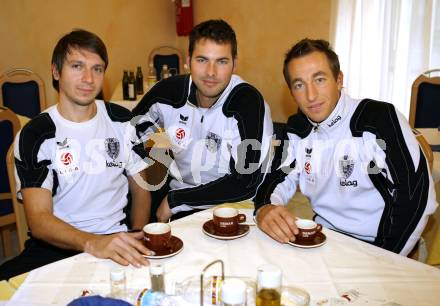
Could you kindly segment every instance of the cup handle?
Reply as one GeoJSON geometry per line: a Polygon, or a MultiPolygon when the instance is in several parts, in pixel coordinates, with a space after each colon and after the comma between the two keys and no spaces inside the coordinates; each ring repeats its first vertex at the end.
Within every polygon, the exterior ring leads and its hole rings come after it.
{"type": "Polygon", "coordinates": [[[246,221],[246,215],[244,214],[238,214],[238,222],[241,223],[246,221]]]}
{"type": "Polygon", "coordinates": [[[320,233],[322,229],[322,225],[320,224],[318,224],[316,228],[318,234],[319,231],[320,233]]]}

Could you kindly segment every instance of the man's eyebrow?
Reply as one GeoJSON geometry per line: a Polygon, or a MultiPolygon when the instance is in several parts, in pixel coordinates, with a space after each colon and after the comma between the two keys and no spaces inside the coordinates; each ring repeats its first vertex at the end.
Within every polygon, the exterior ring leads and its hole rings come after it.
{"type": "MultiPolygon", "coordinates": [[[[319,71],[314,73],[313,73],[312,77],[314,78],[318,76],[328,76],[326,75],[328,74],[323,71],[319,71]]],[[[291,80],[291,84],[294,84],[296,82],[301,82],[304,80],[301,78],[295,78],[291,80]]]]}
{"type": "MultiPolygon", "coordinates": [[[[231,59],[228,57],[219,57],[221,58],[217,58],[213,59],[216,61],[229,60],[231,59]]],[[[197,58],[209,60],[210,59],[206,56],[202,55],[198,55],[194,57],[197,58]]]]}
{"type": "Polygon", "coordinates": [[[319,71],[313,74],[313,77],[321,76],[325,76],[328,74],[323,71],[319,71]]]}
{"type": "Polygon", "coordinates": [[[301,78],[295,78],[291,80],[291,84],[294,84],[296,82],[300,82],[304,80],[301,78]]]}

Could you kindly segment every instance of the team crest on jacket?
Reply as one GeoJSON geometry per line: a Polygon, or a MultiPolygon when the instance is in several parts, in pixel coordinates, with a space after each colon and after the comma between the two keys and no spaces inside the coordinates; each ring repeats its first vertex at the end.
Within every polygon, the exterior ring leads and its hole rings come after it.
{"type": "Polygon", "coordinates": [[[184,129],[180,128],[178,128],[175,133],[175,136],[177,140],[183,140],[181,139],[185,138],[185,136],[186,134],[184,129]]]}
{"type": "Polygon", "coordinates": [[[341,177],[343,177],[346,179],[348,179],[351,175],[353,173],[354,165],[354,161],[348,155],[344,155],[342,159],[340,160],[339,161],[339,166],[341,177]]]}
{"type": "Polygon", "coordinates": [[[118,157],[120,149],[120,144],[117,138],[107,138],[105,141],[105,147],[106,151],[109,156],[113,161],[118,157]]]}
{"type": "Polygon", "coordinates": [[[350,186],[357,187],[358,182],[357,181],[357,180],[348,181],[347,179],[352,175],[354,169],[354,165],[355,165],[354,161],[350,156],[346,155],[344,155],[342,159],[339,160],[339,169],[341,178],[340,183],[341,186],[350,186]]]}
{"type": "Polygon", "coordinates": [[[73,157],[71,153],[70,152],[66,152],[66,153],[61,154],[60,160],[62,164],[66,166],[70,165],[73,161],[73,157]]]}
{"type": "Polygon", "coordinates": [[[206,148],[212,153],[214,153],[219,150],[221,144],[221,140],[220,136],[214,133],[210,132],[209,132],[206,137],[205,142],[206,148]]]}
{"type": "Polygon", "coordinates": [[[304,166],[304,169],[307,174],[311,174],[312,170],[311,163],[308,161],[307,161],[304,166]]]}

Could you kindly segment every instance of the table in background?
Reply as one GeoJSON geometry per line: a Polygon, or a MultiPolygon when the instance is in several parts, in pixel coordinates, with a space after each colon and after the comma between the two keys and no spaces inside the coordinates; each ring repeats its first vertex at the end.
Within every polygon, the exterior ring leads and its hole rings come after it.
{"type": "MultiPolygon", "coordinates": [[[[435,305],[440,299],[440,270],[330,230],[324,229],[327,239],[327,243],[318,248],[302,249],[276,242],[254,226],[250,226],[250,233],[246,236],[235,240],[223,241],[209,237],[202,232],[202,224],[212,218],[212,210],[206,210],[172,222],[172,233],[184,241],[183,251],[171,258],[150,260],[152,264],[160,263],[165,265],[166,273],[166,284],[182,280],[189,276],[198,275],[207,264],[217,259],[224,260],[226,275],[256,277],[257,266],[266,263],[274,263],[283,269],[283,284],[301,287],[310,293],[313,305],[393,305],[435,305]],[[347,292],[356,299],[349,302],[340,296],[347,292]]],[[[98,259],[88,254],[84,253],[32,271],[7,305],[64,305],[78,296],[85,289],[98,293],[105,294],[109,292],[109,271],[118,265],[108,260],[98,259]]],[[[128,287],[141,289],[150,286],[148,267],[137,269],[130,266],[125,268],[128,287]]],[[[240,209],[252,221],[252,209],[240,209]]]]}
{"type": "Polygon", "coordinates": [[[144,81],[144,94],[142,95],[137,95],[137,99],[133,101],[123,99],[122,82],[122,81],[117,84],[117,85],[111,97],[110,102],[120,105],[130,110],[130,111],[135,107],[145,94],[149,90],[148,83],[144,81]]]}

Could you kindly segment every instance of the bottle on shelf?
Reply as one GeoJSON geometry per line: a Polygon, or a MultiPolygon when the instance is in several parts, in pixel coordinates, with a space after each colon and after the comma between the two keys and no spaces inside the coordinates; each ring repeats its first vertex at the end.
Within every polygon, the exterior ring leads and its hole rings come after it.
{"type": "Polygon", "coordinates": [[[128,100],[136,101],[136,90],[134,72],[132,71],[129,72],[128,90],[128,100]]]}
{"type": "Polygon", "coordinates": [[[124,70],[123,75],[122,84],[123,94],[123,98],[124,100],[128,100],[129,97],[128,92],[128,86],[129,80],[128,71],[126,70],[124,70]]]}
{"type": "Polygon", "coordinates": [[[147,78],[148,87],[150,88],[154,86],[157,81],[156,70],[152,62],[149,63],[149,68],[147,78]]]}
{"type": "Polygon", "coordinates": [[[144,89],[143,84],[144,86],[143,79],[143,74],[140,66],[137,67],[136,78],[136,93],[137,95],[141,95],[144,93],[144,89]]]}
{"type": "Polygon", "coordinates": [[[270,264],[266,264],[259,267],[257,271],[257,287],[256,306],[281,306],[281,286],[282,272],[280,268],[274,265],[270,264]]]}
{"type": "MultiPolygon", "coordinates": [[[[171,287],[166,291],[174,295],[180,296],[187,302],[191,304],[200,304],[200,276],[193,276],[183,280],[182,282],[170,283],[171,287]]],[[[204,278],[203,288],[204,300],[205,304],[220,305],[220,295],[222,284],[221,276],[213,276],[204,278]]],[[[246,277],[238,277],[226,276],[225,281],[229,279],[238,279],[242,281],[246,284],[246,296],[247,306],[251,306],[255,305],[255,289],[256,285],[253,279],[246,277]]]]}
{"type": "Polygon", "coordinates": [[[161,79],[161,80],[165,79],[169,77],[170,77],[170,73],[168,68],[168,64],[167,66],[166,64],[162,66],[161,75],[160,73],[161,79]]]}
{"type": "Polygon", "coordinates": [[[224,281],[221,287],[221,306],[247,306],[246,299],[246,284],[243,280],[235,278],[229,278],[224,281]]]}

